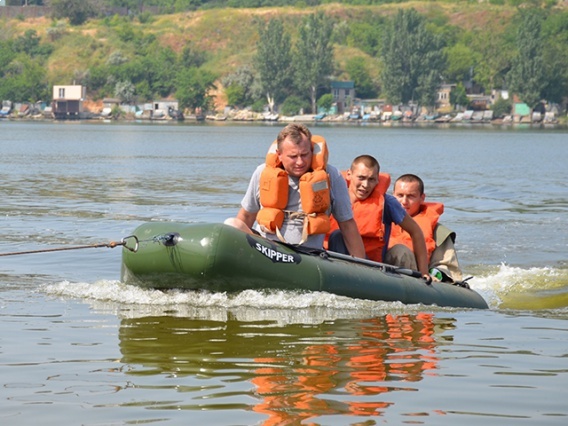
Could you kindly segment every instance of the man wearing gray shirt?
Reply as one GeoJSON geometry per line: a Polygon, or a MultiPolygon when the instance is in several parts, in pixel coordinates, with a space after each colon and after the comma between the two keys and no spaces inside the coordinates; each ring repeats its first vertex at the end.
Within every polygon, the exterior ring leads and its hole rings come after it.
{"type": "MultiPolygon", "coordinates": [[[[302,176],[312,171],[312,162],[313,154],[312,135],[308,128],[301,124],[293,123],[286,126],[278,135],[276,153],[279,165],[287,174],[288,182],[288,196],[281,225],[274,232],[265,226],[260,226],[257,221],[260,210],[268,207],[261,203],[261,188],[268,186],[272,189],[275,185],[266,185],[262,180],[262,175],[267,165],[263,164],[258,166],[251,179],[246,193],[241,203],[241,207],[236,217],[228,219],[224,222],[246,232],[252,233],[253,228],[264,237],[274,240],[279,239],[291,244],[302,244],[308,247],[322,249],[325,232],[310,232],[306,239],[306,215],[302,208],[305,201],[300,198],[300,183],[302,176]]],[[[329,179],[329,187],[330,204],[324,215],[328,217],[332,213],[339,224],[345,243],[350,254],[356,257],[365,258],[365,251],[362,240],[353,217],[352,208],[345,181],[337,169],[327,164],[324,169],[329,179]]]]}

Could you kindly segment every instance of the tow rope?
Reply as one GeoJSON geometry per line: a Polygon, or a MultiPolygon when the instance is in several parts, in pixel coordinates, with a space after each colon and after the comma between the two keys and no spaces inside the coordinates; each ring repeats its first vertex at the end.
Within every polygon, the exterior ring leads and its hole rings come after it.
{"type": "Polygon", "coordinates": [[[77,246],[63,247],[48,249],[44,249],[25,251],[16,252],[0,253],[0,257],[5,256],[22,255],[27,254],[44,253],[60,251],[73,250],[83,249],[90,248],[100,248],[105,247],[110,248],[114,248],[118,246],[122,246],[126,249],[132,252],[137,252],[139,245],[139,241],[137,237],[133,235],[122,238],[120,242],[112,241],[107,243],[103,243],[88,245],[77,246]],[[134,246],[129,246],[127,241],[131,239],[134,240],[134,246]]]}

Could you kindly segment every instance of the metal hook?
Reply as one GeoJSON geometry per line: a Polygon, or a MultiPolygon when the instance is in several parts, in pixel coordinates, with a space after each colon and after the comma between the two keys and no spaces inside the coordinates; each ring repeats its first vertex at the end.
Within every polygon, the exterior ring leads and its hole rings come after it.
{"type": "Polygon", "coordinates": [[[139,247],[139,242],[138,238],[134,235],[132,235],[122,238],[121,242],[125,248],[134,253],[135,253],[138,251],[139,247]],[[135,246],[132,248],[127,246],[126,240],[131,238],[135,240],[135,246]]]}

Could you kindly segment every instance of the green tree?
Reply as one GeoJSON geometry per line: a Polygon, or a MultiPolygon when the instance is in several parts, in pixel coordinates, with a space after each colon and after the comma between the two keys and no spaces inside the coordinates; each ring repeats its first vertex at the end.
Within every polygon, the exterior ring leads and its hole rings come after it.
{"type": "Polygon", "coordinates": [[[549,15],[543,25],[543,36],[546,40],[542,46],[543,56],[545,68],[545,77],[546,85],[543,92],[543,98],[556,103],[562,103],[563,99],[568,98],[568,49],[565,47],[568,46],[568,11],[560,12],[556,12],[553,14],[549,15]]]}
{"type": "Polygon", "coordinates": [[[52,11],[52,15],[54,19],[68,18],[71,25],[77,26],[82,24],[92,17],[96,16],[96,9],[92,0],[51,0],[52,11]]]}
{"type": "Polygon", "coordinates": [[[196,50],[189,45],[186,45],[183,49],[180,58],[180,65],[187,68],[192,67],[201,67],[206,61],[206,53],[202,52],[196,50]]]}
{"type": "Polygon", "coordinates": [[[257,44],[257,52],[254,59],[259,75],[261,87],[266,96],[271,111],[273,111],[275,102],[284,99],[285,89],[290,84],[291,66],[291,46],[290,35],[285,32],[283,22],[279,19],[275,18],[270,20],[266,26],[260,27],[259,32],[259,40],[257,44]]]}
{"type": "Polygon", "coordinates": [[[464,107],[468,108],[469,104],[469,100],[467,96],[466,90],[463,83],[459,82],[456,86],[450,93],[450,103],[455,106],[464,107]]]}
{"type": "Polygon", "coordinates": [[[380,51],[381,41],[383,37],[382,27],[375,21],[371,22],[354,22],[349,28],[349,34],[347,37],[347,46],[356,47],[360,49],[364,52],[374,57],[378,55],[380,51]]]}
{"type": "Polygon", "coordinates": [[[511,101],[507,99],[499,98],[492,106],[493,114],[495,118],[500,118],[510,113],[512,109],[511,101]]]}
{"type": "Polygon", "coordinates": [[[134,99],[135,90],[135,86],[129,81],[120,81],[116,83],[114,95],[118,98],[124,103],[131,103],[134,99]]]}
{"type": "Polygon", "coordinates": [[[542,23],[542,19],[539,12],[531,9],[521,10],[521,22],[519,26],[516,39],[517,53],[513,60],[511,69],[508,74],[509,86],[510,91],[518,95],[520,99],[532,108],[542,99],[542,92],[546,85],[544,78],[544,63],[542,53],[542,47],[543,43],[541,33],[542,23]]]}
{"type": "MultiPolygon", "coordinates": [[[[6,41],[0,40],[0,76],[3,77],[5,70],[14,58],[15,58],[16,54],[12,47],[13,43],[10,41],[6,41]]],[[[2,79],[0,78],[0,83],[2,79]]]]}
{"type": "Polygon", "coordinates": [[[26,55],[22,54],[14,59],[5,69],[5,73],[0,86],[0,94],[3,99],[10,99],[17,102],[22,101],[33,102],[44,99],[50,98],[45,69],[38,61],[33,59],[26,55]]]}
{"type": "Polygon", "coordinates": [[[309,104],[303,99],[295,95],[291,95],[284,101],[281,107],[281,114],[288,116],[292,116],[300,113],[304,110],[309,107],[309,104]]]}
{"type": "Polygon", "coordinates": [[[252,104],[255,101],[263,97],[262,91],[259,80],[251,67],[246,65],[239,68],[234,72],[228,75],[222,79],[222,83],[226,88],[226,96],[227,94],[229,104],[233,105],[244,106],[252,104]]]}
{"type": "Polygon", "coordinates": [[[507,31],[499,33],[485,30],[476,32],[472,38],[472,48],[477,54],[480,59],[474,66],[473,71],[473,79],[487,90],[506,87],[506,75],[510,67],[513,47],[511,44],[507,31]]]}
{"type": "Polygon", "coordinates": [[[241,107],[245,105],[245,90],[241,85],[233,84],[226,87],[225,92],[228,104],[234,106],[239,106],[241,107]]]}
{"type": "Polygon", "coordinates": [[[405,10],[401,9],[389,23],[385,36],[381,56],[384,66],[381,77],[384,94],[392,104],[407,103],[412,100],[417,101],[422,105],[434,106],[441,75],[445,66],[445,57],[442,50],[442,39],[427,29],[425,19],[414,9],[405,10]]]}
{"type": "Polygon", "coordinates": [[[212,103],[213,98],[209,92],[216,87],[214,84],[216,77],[212,73],[196,68],[188,68],[180,71],[177,76],[176,81],[177,90],[175,95],[178,100],[181,109],[189,108],[193,110],[200,108],[207,110],[212,103]]]}
{"type": "Polygon", "coordinates": [[[453,82],[457,83],[461,82],[468,81],[470,77],[471,71],[479,61],[479,59],[469,46],[464,45],[463,43],[457,43],[452,46],[445,49],[447,60],[447,66],[444,75],[446,82],[453,82]]]}
{"type": "Polygon", "coordinates": [[[318,12],[307,16],[299,30],[299,38],[296,44],[294,52],[295,82],[296,88],[302,92],[308,92],[311,100],[312,112],[316,112],[316,105],[318,89],[327,85],[328,80],[333,72],[333,49],[331,43],[331,38],[333,30],[333,25],[331,20],[322,13],[318,12]]]}
{"type": "Polygon", "coordinates": [[[319,99],[317,103],[318,108],[319,108],[326,111],[326,112],[330,110],[333,104],[333,96],[330,92],[326,94],[322,95],[319,99]]]}
{"type": "Polygon", "coordinates": [[[353,80],[358,97],[367,99],[376,97],[378,93],[376,85],[373,81],[369,72],[365,58],[358,56],[348,60],[345,66],[345,69],[352,81],[353,80]]]}

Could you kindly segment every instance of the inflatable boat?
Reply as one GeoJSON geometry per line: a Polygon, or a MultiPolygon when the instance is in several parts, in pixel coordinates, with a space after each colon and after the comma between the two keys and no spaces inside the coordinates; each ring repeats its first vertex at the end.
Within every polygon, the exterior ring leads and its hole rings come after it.
{"type": "Polygon", "coordinates": [[[234,292],[250,289],[260,290],[265,289],[320,291],[354,298],[451,307],[488,309],[486,301],[465,283],[454,284],[435,282],[428,284],[417,272],[323,250],[312,249],[275,242],[259,236],[248,234],[224,224],[195,224],[164,222],[153,222],[140,225],[125,241],[122,253],[121,279],[124,283],[146,288],[167,289],[208,290],[214,292],[234,292]]]}

